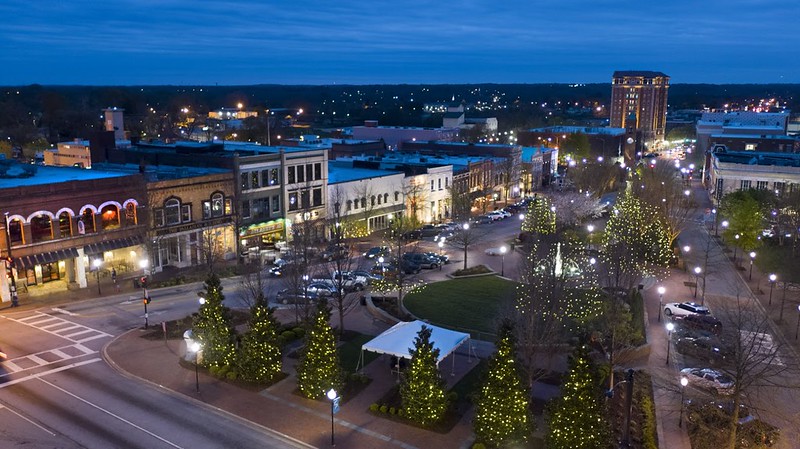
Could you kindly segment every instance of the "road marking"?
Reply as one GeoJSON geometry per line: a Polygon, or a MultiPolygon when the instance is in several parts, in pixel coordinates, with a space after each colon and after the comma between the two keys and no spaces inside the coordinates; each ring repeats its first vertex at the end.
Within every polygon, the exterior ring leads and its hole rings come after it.
{"type": "Polygon", "coordinates": [[[73,342],[80,343],[98,338],[107,337],[112,337],[112,335],[106,333],[74,322],[39,312],[32,315],[20,318],[11,318],[3,315],[3,318],[20,323],[73,342]],[[91,332],[97,333],[93,337],[76,340],[71,337],[91,332]],[[62,324],[68,324],[69,326],[60,329],[50,330],[50,329],[62,324]],[[83,329],[81,332],[72,332],[65,335],[65,333],[78,328],[83,329]],[[53,322],[51,321],[57,321],[57,323],[41,326],[41,324],[53,322]]]}
{"type": "Polygon", "coordinates": [[[43,376],[52,374],[89,364],[102,361],[101,357],[92,359],[67,365],[40,373],[31,374],[31,375],[15,379],[9,381],[4,383],[0,383],[0,389],[4,388],[33,379],[39,378],[43,376]]]}
{"type": "Polygon", "coordinates": [[[119,420],[173,447],[179,449],[184,449],[176,444],[156,434],[117,415],[110,411],[103,408],[52,383],[41,378],[39,378],[40,381],[84,403],[119,420]]]}
{"type": "Polygon", "coordinates": [[[34,362],[38,365],[42,366],[48,364],[48,361],[41,358],[36,355],[28,355],[27,358],[34,362]]]}
{"type": "Polygon", "coordinates": [[[785,364],[782,360],[775,345],[771,334],[760,332],[756,332],[741,330],[740,332],[742,336],[744,345],[750,347],[755,353],[760,354],[765,358],[761,361],[765,363],[775,364],[779,366],[785,366],[785,364]]]}
{"type": "Polygon", "coordinates": [[[0,409],[4,409],[10,412],[26,421],[42,430],[52,436],[56,436],[56,433],[51,431],[39,424],[26,417],[12,409],[4,405],[0,404],[0,409]]]}
{"type": "Polygon", "coordinates": [[[52,311],[62,313],[71,316],[79,316],[79,314],[71,312],[67,310],[60,308],[55,307],[51,309],[52,311]]]}
{"type": "Polygon", "coordinates": [[[0,379],[11,374],[60,362],[81,357],[99,352],[90,349],[80,344],[75,344],[70,346],[66,346],[37,353],[23,356],[3,362],[4,367],[7,372],[4,374],[0,374],[0,379]],[[50,362],[38,355],[51,354],[60,358],[58,360],[50,362]],[[81,352],[77,355],[71,355],[67,353],[70,348],[81,352]],[[37,366],[29,366],[25,368],[21,365],[31,365],[23,362],[28,360],[37,366]]]}

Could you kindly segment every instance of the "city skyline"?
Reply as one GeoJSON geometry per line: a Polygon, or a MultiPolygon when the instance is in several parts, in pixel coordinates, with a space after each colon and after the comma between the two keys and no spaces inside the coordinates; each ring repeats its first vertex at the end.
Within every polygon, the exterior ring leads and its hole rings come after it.
{"type": "Polygon", "coordinates": [[[44,1],[31,3],[14,0],[0,4],[0,14],[10,19],[0,30],[0,85],[53,84],[103,85],[394,84],[505,83],[609,83],[614,70],[653,70],[667,73],[674,83],[800,83],[798,63],[786,57],[785,46],[800,37],[790,18],[800,16],[800,5],[747,1],[725,2],[715,0],[698,4],[684,0],[665,4],[639,4],[635,10],[621,3],[578,2],[535,5],[515,0],[503,4],[469,1],[455,5],[406,0],[387,6],[375,3],[300,1],[290,7],[274,4],[132,0],[105,3],[44,1]]]}

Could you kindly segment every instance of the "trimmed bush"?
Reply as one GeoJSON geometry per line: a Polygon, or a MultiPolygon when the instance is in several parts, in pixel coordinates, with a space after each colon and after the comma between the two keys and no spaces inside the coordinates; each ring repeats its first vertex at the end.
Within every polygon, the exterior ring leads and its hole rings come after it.
{"type": "Polygon", "coordinates": [[[472,445],[472,449],[486,449],[486,446],[482,443],[476,443],[472,445]]]}
{"type": "Polygon", "coordinates": [[[305,329],[301,327],[296,327],[292,329],[292,332],[295,334],[296,338],[302,338],[305,334],[305,329]]]}
{"type": "Polygon", "coordinates": [[[397,410],[397,415],[403,417],[405,414],[404,410],[401,408],[397,410]]]}
{"type": "Polygon", "coordinates": [[[390,407],[389,409],[389,413],[392,415],[395,415],[397,411],[395,407],[390,407]]]}
{"type": "Polygon", "coordinates": [[[374,403],[369,406],[369,410],[372,412],[378,412],[379,410],[379,405],[376,403],[374,403]]]}
{"type": "Polygon", "coordinates": [[[388,411],[388,407],[385,405],[381,405],[379,410],[380,410],[381,413],[386,414],[388,411]]]}
{"type": "Polygon", "coordinates": [[[643,415],[642,432],[642,442],[644,449],[658,449],[654,403],[648,396],[644,395],[641,398],[641,407],[643,415]]]}
{"type": "Polygon", "coordinates": [[[293,340],[297,338],[297,336],[294,332],[290,330],[286,330],[281,333],[281,337],[284,341],[288,342],[293,340]]]}
{"type": "Polygon", "coordinates": [[[227,371],[226,378],[229,380],[236,380],[238,377],[238,373],[235,371],[229,371],[228,373],[227,371]]]}
{"type": "Polygon", "coordinates": [[[226,365],[221,367],[217,370],[216,376],[220,378],[226,378],[227,375],[230,370],[230,365],[226,365]]]}
{"type": "Polygon", "coordinates": [[[447,399],[449,403],[455,403],[458,399],[458,393],[454,391],[450,391],[447,395],[447,399]]]}

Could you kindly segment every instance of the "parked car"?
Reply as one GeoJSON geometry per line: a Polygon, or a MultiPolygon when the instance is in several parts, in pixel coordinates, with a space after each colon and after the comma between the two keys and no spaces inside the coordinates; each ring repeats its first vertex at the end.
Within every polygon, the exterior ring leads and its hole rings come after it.
{"type": "Polygon", "coordinates": [[[713,366],[718,366],[724,362],[726,358],[726,352],[719,341],[715,338],[686,336],[678,339],[675,344],[676,349],[679,353],[705,361],[709,363],[713,366]]]}
{"type": "Polygon", "coordinates": [[[341,274],[335,271],[332,274],[332,279],[335,286],[341,285],[345,291],[361,291],[370,283],[367,277],[355,275],[351,272],[346,271],[341,274]]]}
{"type": "Polygon", "coordinates": [[[418,240],[422,238],[422,235],[420,230],[413,230],[405,233],[401,236],[403,240],[418,240]]]}
{"type": "Polygon", "coordinates": [[[727,394],[732,391],[734,384],[733,380],[723,373],[717,370],[709,368],[686,368],[681,370],[681,376],[687,378],[689,384],[699,388],[713,390],[719,394],[727,394]]]}
{"type": "Polygon", "coordinates": [[[432,224],[428,224],[422,226],[418,231],[420,236],[424,238],[427,237],[431,237],[435,236],[442,231],[432,224]]]}
{"type": "Polygon", "coordinates": [[[449,258],[447,255],[435,253],[433,252],[426,252],[422,254],[424,254],[430,257],[431,257],[435,258],[439,260],[440,265],[449,263],[449,258]]]}
{"type": "Polygon", "coordinates": [[[493,211],[487,214],[487,215],[492,221],[496,221],[501,220],[507,218],[505,214],[500,211],[493,211]]]}
{"type": "Polygon", "coordinates": [[[480,216],[474,217],[471,221],[471,223],[475,225],[490,224],[496,221],[489,216],[487,215],[482,215],[480,216]]]}
{"type": "Polygon", "coordinates": [[[337,290],[332,281],[328,280],[316,280],[309,283],[305,288],[305,289],[310,295],[314,295],[318,297],[328,297],[332,296],[336,294],[337,290]]]}
{"type": "Polygon", "coordinates": [[[341,259],[343,259],[349,256],[350,252],[349,248],[339,245],[330,245],[326,250],[321,253],[321,257],[323,260],[330,261],[341,259]]]}
{"type": "Polygon", "coordinates": [[[440,232],[447,231],[448,231],[452,232],[457,230],[459,228],[453,223],[440,223],[442,224],[437,224],[436,227],[440,232]]]}
{"type": "Polygon", "coordinates": [[[276,302],[284,304],[299,304],[316,301],[318,295],[306,291],[303,289],[291,289],[287,288],[277,292],[276,302]]]}
{"type": "Polygon", "coordinates": [[[434,237],[434,241],[439,241],[443,239],[445,240],[449,239],[454,236],[454,231],[449,230],[445,230],[443,231],[442,231],[434,237]]]}
{"type": "Polygon", "coordinates": [[[397,263],[385,263],[382,265],[377,262],[372,271],[374,274],[378,274],[385,277],[395,276],[400,269],[405,274],[416,274],[420,272],[421,268],[419,265],[405,259],[400,261],[399,268],[397,263]]]}
{"type": "Polygon", "coordinates": [[[718,335],[722,332],[722,324],[720,320],[710,315],[691,314],[684,317],[681,321],[680,326],[689,330],[696,330],[708,332],[718,335]]]}
{"type": "Polygon", "coordinates": [[[385,246],[380,246],[376,247],[373,247],[366,251],[363,256],[368,259],[374,259],[378,257],[385,257],[389,256],[390,252],[389,248],[385,246]]]}
{"type": "Polygon", "coordinates": [[[711,315],[710,311],[707,307],[691,302],[684,302],[680,303],[674,302],[676,303],[667,303],[664,307],[664,313],[668,316],[682,317],[690,315],[711,315]]]}
{"type": "Polygon", "coordinates": [[[375,281],[378,281],[383,279],[382,275],[372,273],[366,270],[354,270],[349,272],[350,274],[367,279],[368,285],[375,281]]]}
{"type": "Polygon", "coordinates": [[[403,256],[403,260],[418,265],[423,268],[430,269],[438,268],[440,264],[440,260],[437,258],[431,257],[423,253],[404,253],[403,256]]]}

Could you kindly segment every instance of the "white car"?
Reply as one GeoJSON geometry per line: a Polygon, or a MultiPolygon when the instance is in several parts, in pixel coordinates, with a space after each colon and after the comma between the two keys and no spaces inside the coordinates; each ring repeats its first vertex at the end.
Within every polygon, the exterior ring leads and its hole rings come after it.
{"type": "Polygon", "coordinates": [[[714,390],[719,394],[727,394],[731,393],[734,385],[734,381],[724,373],[710,368],[686,368],[681,370],[681,376],[686,378],[689,384],[699,388],[714,390]]]}
{"type": "MultiPolygon", "coordinates": [[[[489,248],[485,250],[485,254],[487,255],[494,256],[499,256],[504,254],[504,251],[500,248],[502,247],[492,247],[494,248],[489,248]]],[[[507,247],[505,252],[509,251],[508,250],[507,247]]]]}
{"type": "Polygon", "coordinates": [[[487,216],[493,221],[497,221],[506,218],[506,215],[499,211],[494,211],[487,214],[487,216]]]}
{"type": "Polygon", "coordinates": [[[711,313],[707,307],[691,302],[676,303],[667,303],[664,307],[664,313],[669,316],[681,317],[691,315],[710,315],[711,313]]]}

